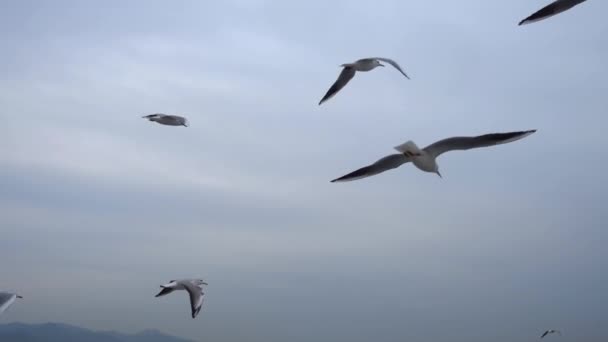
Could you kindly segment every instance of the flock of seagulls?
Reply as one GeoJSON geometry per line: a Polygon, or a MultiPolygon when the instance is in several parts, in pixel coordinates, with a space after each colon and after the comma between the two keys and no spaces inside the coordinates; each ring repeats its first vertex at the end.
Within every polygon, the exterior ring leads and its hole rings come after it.
{"type": "MultiPolygon", "coordinates": [[[[493,133],[471,137],[453,137],[441,140],[421,149],[412,141],[408,141],[393,148],[399,153],[388,155],[369,165],[356,170],[333,180],[331,182],[346,182],[373,176],[398,167],[406,163],[411,162],[419,169],[425,172],[434,173],[442,178],[436,158],[446,152],[486,147],[513,142],[524,138],[536,132],[536,130],[523,131],[500,133],[493,133]]],[[[351,81],[357,72],[367,72],[385,66],[382,62],[389,64],[401,73],[405,78],[410,79],[397,62],[389,58],[377,57],[359,59],[352,63],[341,64],[342,70],[338,77],[320,101],[319,106],[333,97],[351,81]]],[[[204,295],[203,288],[208,283],[200,279],[183,279],[181,280],[172,280],[168,283],[160,286],[162,290],[154,297],[161,297],[178,290],[185,290],[189,296],[192,319],[196,317],[202,309],[204,295]]],[[[518,25],[523,25],[543,20],[570,9],[587,0],[556,0],[521,21],[518,25]]],[[[163,125],[188,127],[188,120],[181,116],[157,113],[143,116],[147,120],[163,125]]],[[[0,314],[4,313],[16,300],[23,297],[14,293],[0,292],[0,314]]],[[[552,329],[544,332],[540,338],[553,334],[561,335],[561,331],[552,329]]]]}

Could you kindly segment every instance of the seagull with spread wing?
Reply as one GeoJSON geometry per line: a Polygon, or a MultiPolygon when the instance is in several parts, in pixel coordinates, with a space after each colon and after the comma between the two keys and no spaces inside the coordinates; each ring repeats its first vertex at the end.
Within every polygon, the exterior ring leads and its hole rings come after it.
{"type": "Polygon", "coordinates": [[[176,290],[185,290],[188,292],[190,300],[192,318],[195,318],[200,311],[203,303],[204,292],[202,290],[202,285],[208,285],[205,281],[198,279],[185,279],[181,280],[171,280],[169,283],[159,286],[163,289],[154,297],[158,297],[166,295],[176,290]]]}
{"type": "Polygon", "coordinates": [[[358,60],[353,63],[342,64],[343,69],[335,83],[331,86],[319,103],[319,105],[333,97],[336,94],[354,77],[357,71],[362,72],[370,71],[378,67],[385,67],[381,62],[387,63],[391,65],[407,78],[409,79],[409,77],[395,61],[391,59],[379,57],[375,57],[373,58],[366,58],[358,60]]]}
{"type": "Polygon", "coordinates": [[[557,330],[551,329],[552,330],[548,330],[543,333],[540,338],[541,338],[541,339],[550,334],[554,334],[556,333],[561,336],[561,332],[557,330]]]}
{"type": "Polygon", "coordinates": [[[523,138],[537,131],[535,130],[522,131],[503,133],[495,133],[472,137],[454,137],[441,140],[434,143],[420,150],[413,141],[409,141],[394,148],[401,153],[392,154],[382,158],[374,163],[359,169],[339,178],[333,180],[330,182],[345,182],[373,176],[398,167],[410,161],[419,169],[426,172],[435,173],[441,177],[436,159],[442,154],[446,152],[458,150],[466,150],[475,148],[486,147],[512,142],[523,138]]]}

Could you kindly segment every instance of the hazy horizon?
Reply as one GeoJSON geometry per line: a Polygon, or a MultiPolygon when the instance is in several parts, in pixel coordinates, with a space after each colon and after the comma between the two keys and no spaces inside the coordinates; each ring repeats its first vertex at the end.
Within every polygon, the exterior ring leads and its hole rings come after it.
{"type": "Polygon", "coordinates": [[[0,229],[1,291],[16,291],[26,297],[0,317],[0,322],[61,322],[98,330],[114,330],[129,333],[152,328],[181,337],[214,342],[347,341],[511,342],[536,340],[545,329],[562,329],[565,335],[555,341],[605,342],[608,269],[607,195],[606,124],[608,3],[591,0],[546,21],[520,27],[516,23],[550,1],[375,1],[371,7],[353,1],[284,2],[265,0],[93,2],[25,0],[5,3],[0,14],[0,34],[4,42],[0,83],[0,229]],[[422,147],[444,137],[538,129],[524,140],[491,148],[445,154],[438,160],[443,178],[417,170],[412,164],[371,178],[339,185],[328,182],[393,152],[392,147],[411,139],[422,147]],[[330,101],[316,105],[340,72],[339,65],[373,55],[397,60],[412,80],[389,67],[360,75],[330,101]],[[203,277],[209,284],[201,313],[193,321],[185,292],[154,299],[161,283],[183,277],[203,277]],[[190,127],[169,127],[146,121],[140,116],[156,112],[184,115],[190,127]]]}

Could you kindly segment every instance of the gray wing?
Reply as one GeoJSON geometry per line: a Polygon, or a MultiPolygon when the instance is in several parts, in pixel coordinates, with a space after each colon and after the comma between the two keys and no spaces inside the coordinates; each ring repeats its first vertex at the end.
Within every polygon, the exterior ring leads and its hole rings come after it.
{"type": "Polygon", "coordinates": [[[340,91],[354,76],[356,72],[354,68],[348,67],[344,67],[340,74],[338,78],[334,83],[329,89],[319,103],[319,105],[333,97],[336,93],[340,91]]]}
{"type": "Polygon", "coordinates": [[[410,78],[402,69],[398,64],[398,63],[391,59],[379,57],[375,57],[374,59],[388,63],[398,70],[400,72],[407,78],[410,79],[410,78]]]}
{"type": "Polygon", "coordinates": [[[453,137],[438,141],[424,148],[425,151],[435,157],[435,158],[446,152],[454,150],[468,150],[468,149],[485,147],[512,142],[523,138],[537,131],[535,130],[524,131],[503,133],[495,133],[472,137],[453,137]]]}
{"type": "Polygon", "coordinates": [[[560,13],[565,11],[587,0],[557,0],[552,3],[544,7],[523,20],[518,24],[522,25],[531,23],[543,20],[560,13]]]}
{"type": "Polygon", "coordinates": [[[195,318],[200,311],[202,306],[204,294],[201,287],[194,284],[190,281],[180,281],[179,283],[183,285],[189,295],[191,308],[192,318],[195,318]]]}
{"type": "Polygon", "coordinates": [[[4,292],[0,293],[0,314],[1,314],[12,305],[16,298],[16,296],[17,295],[4,292]]]}
{"type": "Polygon", "coordinates": [[[373,176],[398,167],[405,163],[409,162],[411,160],[403,154],[393,154],[382,158],[374,163],[368,166],[359,169],[341,177],[333,180],[330,182],[342,182],[351,181],[368,177],[373,176]]]}

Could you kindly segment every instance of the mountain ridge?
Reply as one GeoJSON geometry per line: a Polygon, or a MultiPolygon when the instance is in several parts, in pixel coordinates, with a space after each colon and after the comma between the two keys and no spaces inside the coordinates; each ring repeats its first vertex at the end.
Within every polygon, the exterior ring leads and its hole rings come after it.
{"type": "Polygon", "coordinates": [[[30,324],[15,322],[14,323],[0,324],[0,341],[13,342],[197,342],[195,341],[186,339],[165,334],[155,329],[148,329],[132,334],[127,334],[111,331],[96,331],[67,324],[50,322],[39,324],[30,324]]]}

